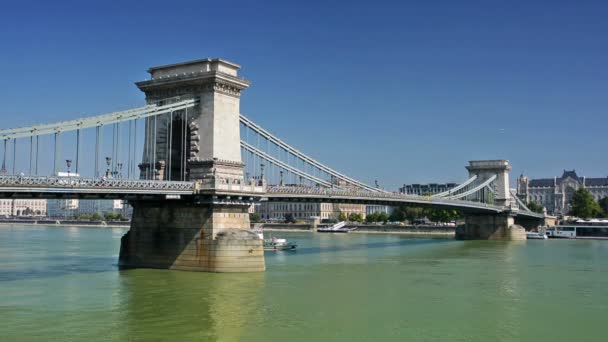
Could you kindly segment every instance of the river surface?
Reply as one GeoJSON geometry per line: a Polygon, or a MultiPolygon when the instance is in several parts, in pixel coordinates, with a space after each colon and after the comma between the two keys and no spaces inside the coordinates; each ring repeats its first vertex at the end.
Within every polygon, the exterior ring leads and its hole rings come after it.
{"type": "Polygon", "coordinates": [[[272,233],[298,241],[299,249],[295,252],[266,252],[267,272],[256,274],[214,274],[142,269],[119,271],[116,265],[121,237],[126,229],[25,226],[2,226],[0,230],[0,341],[475,341],[606,341],[608,310],[608,241],[555,240],[512,243],[479,241],[465,242],[446,239],[412,238],[397,235],[361,234],[337,235],[301,233],[272,233]]]}

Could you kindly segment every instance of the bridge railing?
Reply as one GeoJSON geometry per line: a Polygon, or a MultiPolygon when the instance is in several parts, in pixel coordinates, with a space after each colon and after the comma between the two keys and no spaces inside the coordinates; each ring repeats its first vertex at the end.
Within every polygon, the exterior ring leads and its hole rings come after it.
{"type": "Polygon", "coordinates": [[[186,190],[194,191],[194,182],[167,181],[123,179],[117,178],[96,178],[74,177],[40,176],[0,175],[0,187],[35,188],[86,188],[97,189],[101,188],[108,189],[138,189],[161,190],[186,190]]]}
{"type": "Polygon", "coordinates": [[[227,181],[218,180],[211,178],[209,179],[196,180],[195,185],[195,189],[198,191],[204,190],[223,191],[227,192],[248,193],[259,193],[261,194],[266,192],[266,186],[257,185],[254,181],[238,183],[230,183],[227,181]]]}

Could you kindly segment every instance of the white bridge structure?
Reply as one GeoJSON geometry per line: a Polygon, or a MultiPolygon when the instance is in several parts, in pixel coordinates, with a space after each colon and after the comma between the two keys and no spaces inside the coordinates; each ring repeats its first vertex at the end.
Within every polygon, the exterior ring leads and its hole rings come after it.
{"type": "Polygon", "coordinates": [[[123,239],[121,262],[124,266],[231,272],[264,270],[261,244],[246,233],[249,227],[247,206],[259,201],[299,201],[402,205],[457,209],[467,213],[467,226],[459,237],[489,239],[516,239],[522,236],[512,228],[515,218],[541,223],[545,215],[532,212],[509,191],[509,162],[504,160],[471,161],[468,166],[469,178],[451,190],[428,196],[406,195],[374,187],[327,166],[295,148],[240,113],[240,93],[249,86],[249,81],[238,77],[239,65],[220,59],[204,59],[190,62],[150,68],[151,79],[136,84],[146,95],[147,105],[129,110],[34,126],[0,129],[0,138],[3,142],[3,157],[0,172],[0,198],[37,198],[126,199],[135,208],[131,231],[123,239]],[[44,155],[52,155],[52,165],[41,165],[44,155]],[[39,143],[44,136],[51,137],[52,145],[39,143]],[[67,176],[58,176],[66,160],[67,176]],[[243,246],[228,252],[222,246],[243,246]],[[62,148],[62,142],[70,148],[62,148]]]}

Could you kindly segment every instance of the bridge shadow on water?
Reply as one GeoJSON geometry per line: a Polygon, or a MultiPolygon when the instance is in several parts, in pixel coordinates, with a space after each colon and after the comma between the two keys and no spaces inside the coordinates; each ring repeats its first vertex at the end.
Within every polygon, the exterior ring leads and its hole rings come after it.
{"type": "Polygon", "coordinates": [[[83,257],[61,256],[52,256],[54,257],[45,258],[44,261],[53,264],[48,264],[26,268],[12,269],[0,269],[0,282],[43,279],[73,275],[78,274],[92,274],[119,270],[116,257],[83,257]]]}

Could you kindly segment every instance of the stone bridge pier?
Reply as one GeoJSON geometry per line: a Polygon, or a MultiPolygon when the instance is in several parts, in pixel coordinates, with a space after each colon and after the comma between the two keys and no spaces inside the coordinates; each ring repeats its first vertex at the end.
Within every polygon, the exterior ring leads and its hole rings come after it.
{"type": "Polygon", "coordinates": [[[240,93],[249,86],[249,82],[238,77],[239,65],[219,59],[205,59],[183,63],[150,68],[151,80],[135,83],[146,95],[147,102],[165,104],[185,98],[199,99],[198,106],[177,111],[167,115],[146,118],[144,153],[140,169],[141,178],[148,179],[178,180],[182,179],[196,181],[198,190],[196,195],[158,201],[144,200],[130,201],[134,208],[133,218],[130,230],[121,240],[120,264],[125,267],[163,268],[194,271],[229,272],[256,272],[265,270],[262,240],[250,230],[248,207],[263,194],[263,189],[252,184],[245,184],[240,144],[240,93]]]}
{"type": "MultiPolygon", "coordinates": [[[[495,214],[489,213],[465,213],[465,225],[461,226],[456,229],[456,239],[469,240],[526,240],[525,230],[522,226],[515,224],[516,211],[508,209],[504,212],[495,214]]],[[[511,208],[511,197],[509,187],[509,172],[511,168],[508,160],[483,160],[479,161],[470,161],[467,167],[470,177],[476,175],[479,182],[483,182],[496,175],[497,177],[494,182],[495,200],[495,204],[503,206],[507,208],[511,208]]]]}

